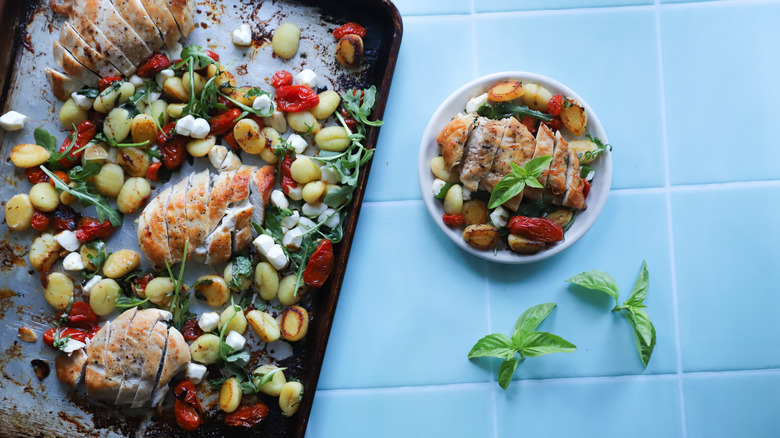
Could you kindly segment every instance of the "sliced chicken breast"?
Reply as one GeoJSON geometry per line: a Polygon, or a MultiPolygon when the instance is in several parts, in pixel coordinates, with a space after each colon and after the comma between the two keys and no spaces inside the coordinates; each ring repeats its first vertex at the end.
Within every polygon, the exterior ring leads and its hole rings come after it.
{"type": "Polygon", "coordinates": [[[473,191],[477,190],[480,182],[490,171],[497,150],[510,119],[495,120],[479,117],[471,135],[466,143],[460,170],[460,179],[463,185],[473,191]]]}
{"type": "Polygon", "coordinates": [[[127,22],[117,11],[112,3],[108,0],[83,0],[75,3],[73,14],[87,16],[120,51],[136,66],[152,55],[152,52],[141,37],[137,34],[132,25],[127,22]]]}
{"type": "Polygon", "coordinates": [[[77,80],[91,87],[97,87],[100,78],[88,68],[82,64],[68,51],[57,41],[53,41],[53,54],[55,61],[63,70],[67,74],[77,80]]]}
{"type": "Polygon", "coordinates": [[[61,101],[65,101],[70,98],[72,93],[84,87],[84,83],[65,74],[56,70],[50,68],[46,68],[45,71],[47,78],[51,86],[54,96],[61,101]]]}
{"type": "Polygon", "coordinates": [[[568,160],[568,144],[559,132],[555,133],[555,143],[553,157],[548,173],[548,177],[544,195],[544,199],[551,199],[553,204],[561,205],[566,189],[566,184],[568,160]]]}
{"type": "Polygon", "coordinates": [[[144,310],[139,310],[128,328],[125,338],[127,352],[124,365],[124,372],[120,387],[115,402],[116,405],[128,405],[132,404],[136,395],[143,372],[144,363],[148,342],[153,329],[157,322],[170,317],[170,313],[166,311],[162,311],[158,309],[146,309],[144,310]]]}
{"type": "Polygon", "coordinates": [[[190,175],[190,182],[189,189],[186,196],[187,231],[189,240],[188,251],[188,258],[194,254],[197,248],[202,246],[210,231],[210,227],[208,209],[208,201],[211,188],[210,182],[209,171],[204,169],[204,171],[190,175]]]}
{"type": "Polygon", "coordinates": [[[131,353],[130,347],[127,343],[127,333],[137,312],[137,308],[131,308],[123,313],[112,321],[111,333],[106,348],[106,361],[105,374],[103,378],[96,381],[87,380],[87,388],[90,396],[102,401],[113,403],[117,396],[124,373],[124,369],[131,353]]]}
{"type": "Polygon", "coordinates": [[[162,192],[147,205],[138,219],[137,234],[139,245],[142,250],[153,263],[156,269],[164,269],[166,261],[171,262],[170,249],[168,245],[168,237],[166,217],[166,212],[168,204],[172,191],[171,186],[162,192]]]}
{"type": "Polygon", "coordinates": [[[117,11],[124,18],[126,22],[132,25],[134,30],[145,43],[150,50],[155,51],[165,44],[157,27],[140,0],[112,0],[117,11]]]}
{"type": "Polygon", "coordinates": [[[109,76],[118,76],[122,73],[101,54],[88,45],[68,22],[65,22],[61,28],[58,42],[75,57],[74,58],[91,71],[100,77],[109,76]]]}
{"type": "Polygon", "coordinates": [[[568,165],[566,183],[566,191],[562,203],[564,206],[577,209],[585,209],[587,207],[583,190],[584,188],[584,183],[581,177],[581,167],[576,153],[573,149],[569,149],[568,154],[568,165]]]}
{"type": "Polygon", "coordinates": [[[113,65],[126,76],[132,75],[136,70],[135,66],[106,36],[91,20],[82,15],[72,14],[69,22],[73,28],[89,46],[102,55],[113,65]]]}
{"type": "Polygon", "coordinates": [[[166,0],[166,4],[168,8],[175,20],[183,37],[188,37],[194,27],[194,0],[166,0]]]}
{"type": "Polygon", "coordinates": [[[168,389],[168,384],[175,375],[186,369],[191,360],[191,356],[189,347],[182,335],[176,328],[171,327],[168,332],[167,350],[164,357],[162,369],[156,384],[155,389],[152,395],[152,406],[157,406],[163,401],[168,389]]]}
{"type": "Polygon", "coordinates": [[[475,114],[461,114],[459,113],[447,124],[437,136],[437,144],[441,150],[443,159],[448,170],[451,170],[460,164],[463,154],[464,146],[469,137],[477,117],[475,114]]]}
{"type": "MultiPolygon", "coordinates": [[[[537,158],[543,156],[554,156],[555,138],[551,130],[544,124],[540,124],[536,139],[536,147],[533,158],[537,158]]],[[[524,190],[524,196],[533,200],[541,200],[544,193],[544,188],[526,187],[524,190]]],[[[544,187],[547,183],[549,166],[548,169],[543,172],[537,180],[544,187]]]]}
{"type": "Polygon", "coordinates": [[[93,384],[105,378],[106,355],[106,351],[111,331],[111,321],[107,321],[105,325],[99,330],[91,340],[90,344],[86,347],[87,359],[87,363],[84,379],[88,386],[92,382],[93,384]]]}
{"type": "MultiPolygon", "coordinates": [[[[505,132],[495,156],[489,174],[480,182],[488,191],[492,193],[493,189],[498,182],[508,174],[512,172],[512,163],[522,167],[532,159],[536,146],[536,142],[533,136],[523,124],[513,117],[509,121],[505,132]]],[[[518,210],[517,209],[523,197],[521,193],[503,204],[512,211],[518,210]]]]}
{"type": "Polygon", "coordinates": [[[165,354],[168,337],[168,326],[163,322],[157,322],[150,333],[144,353],[144,360],[139,381],[137,391],[133,400],[132,407],[139,408],[147,405],[150,403],[152,395],[165,354]]]}
{"type": "Polygon", "coordinates": [[[170,249],[170,256],[173,261],[178,261],[183,259],[185,243],[188,239],[186,204],[186,195],[188,191],[189,178],[184,178],[180,182],[173,186],[172,194],[166,209],[165,220],[167,223],[168,245],[170,249]]]}
{"type": "Polygon", "coordinates": [[[159,31],[166,46],[170,48],[181,39],[182,35],[174,18],[166,4],[166,0],[140,0],[147,13],[154,23],[159,31]]]}
{"type": "Polygon", "coordinates": [[[87,355],[84,349],[78,349],[69,355],[65,354],[58,355],[55,359],[55,368],[57,377],[59,381],[71,387],[75,387],[79,384],[83,377],[87,360],[87,355]]]}

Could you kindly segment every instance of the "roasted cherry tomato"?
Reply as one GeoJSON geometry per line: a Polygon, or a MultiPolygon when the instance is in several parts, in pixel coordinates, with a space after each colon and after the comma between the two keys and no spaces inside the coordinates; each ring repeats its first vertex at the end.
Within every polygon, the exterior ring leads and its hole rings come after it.
{"type": "Polygon", "coordinates": [[[76,165],[79,161],[83,153],[83,148],[95,137],[97,129],[95,123],[89,120],[81,122],[77,127],[77,134],[72,131],[61,146],[58,152],[63,153],[70,149],[69,154],[59,160],[59,164],[64,168],[68,169],[76,165]],[[73,144],[73,139],[75,133],[75,144],[73,144]]]}
{"type": "Polygon", "coordinates": [[[283,190],[283,192],[287,195],[289,195],[290,190],[294,189],[298,187],[298,183],[295,181],[290,177],[286,176],[282,176],[281,186],[283,190]]]}
{"type": "Polygon", "coordinates": [[[344,36],[348,34],[354,34],[364,38],[367,32],[365,28],[358,24],[354,22],[349,22],[335,29],[333,32],[334,37],[339,40],[344,36]]]}
{"type": "Polygon", "coordinates": [[[562,227],[550,219],[520,216],[514,216],[509,221],[508,226],[510,233],[522,236],[532,240],[544,242],[555,242],[563,240],[563,231],[562,227]]]}
{"type": "Polygon", "coordinates": [[[253,405],[247,405],[239,407],[238,409],[231,413],[226,415],[225,422],[228,426],[252,428],[264,420],[268,413],[268,409],[266,405],[261,402],[259,402],[253,405]]]}
{"type": "Polygon", "coordinates": [[[171,65],[170,59],[165,55],[161,53],[155,53],[150,57],[136,70],[136,75],[142,78],[150,78],[156,75],[161,71],[167,68],[171,65]]]}
{"type": "Polygon", "coordinates": [[[69,328],[61,327],[63,328],[53,327],[44,332],[43,339],[44,344],[55,350],[54,343],[55,337],[64,338],[69,337],[73,340],[86,343],[86,339],[88,338],[87,333],[83,330],[75,328],[69,328]]]}
{"type": "Polygon", "coordinates": [[[49,179],[47,175],[41,170],[41,166],[34,166],[36,167],[26,168],[25,173],[26,177],[31,184],[35,184],[43,182],[47,182],[49,179]]]}
{"type": "Polygon", "coordinates": [[[343,108],[340,108],[339,111],[340,115],[344,118],[345,123],[350,130],[354,131],[357,125],[357,122],[347,110],[343,108]]]}
{"type": "Polygon", "coordinates": [[[564,107],[564,97],[560,94],[552,97],[548,103],[548,112],[554,116],[560,116],[561,111],[564,107]]]}
{"type": "Polygon", "coordinates": [[[530,116],[526,116],[521,119],[521,123],[525,126],[532,135],[536,135],[538,128],[537,122],[535,118],[530,116]]]}
{"type": "Polygon", "coordinates": [[[276,100],[278,109],[287,112],[298,112],[310,109],[316,107],[319,102],[319,97],[315,91],[307,86],[297,85],[289,85],[277,88],[274,99],[276,100]]]}
{"type": "Polygon", "coordinates": [[[313,287],[321,287],[325,282],[329,276],[333,268],[334,262],[334,258],[333,249],[331,241],[327,239],[323,239],[319,244],[309,260],[304,271],[303,279],[306,284],[313,287]]]}
{"type": "Polygon", "coordinates": [[[73,327],[88,330],[92,328],[98,321],[98,317],[94,312],[88,303],[82,301],[78,301],[72,303],[69,313],[65,316],[64,312],[58,316],[61,318],[66,317],[68,327],[73,327]]]}
{"type": "Polygon", "coordinates": [[[191,380],[184,380],[177,385],[174,390],[175,403],[174,407],[176,420],[177,424],[185,430],[190,432],[196,430],[201,424],[203,420],[202,413],[202,408],[197,396],[194,385],[191,380]]]}
{"type": "Polygon", "coordinates": [[[76,229],[77,223],[79,218],[79,214],[69,206],[60,203],[56,209],[51,213],[49,215],[52,227],[59,231],[68,230],[72,231],[76,229]]]}
{"type": "Polygon", "coordinates": [[[184,325],[182,329],[182,334],[185,340],[190,341],[194,341],[203,334],[203,331],[198,324],[198,320],[193,318],[186,320],[184,325]]]}
{"type": "Polygon", "coordinates": [[[158,179],[158,172],[163,163],[152,163],[148,169],[146,174],[146,178],[151,181],[157,181],[158,179]]]}
{"type": "MultiPolygon", "coordinates": [[[[66,173],[62,171],[56,171],[52,173],[59,179],[65,183],[66,185],[70,183],[70,179],[67,173],[66,173]]],[[[52,187],[56,187],[56,185],[53,179],[49,180],[49,182],[52,186],[52,187]]]]}
{"type": "Polygon", "coordinates": [[[275,73],[272,77],[271,84],[274,88],[278,88],[284,86],[293,85],[293,78],[292,74],[284,70],[280,70],[275,73]]]}
{"type": "Polygon", "coordinates": [[[221,135],[233,129],[237,122],[236,120],[241,114],[241,110],[234,108],[221,113],[213,118],[209,119],[209,123],[211,127],[210,134],[215,135],[221,135]]]}
{"type": "Polygon", "coordinates": [[[448,226],[453,227],[459,227],[463,225],[465,221],[464,215],[460,214],[448,214],[444,213],[442,217],[443,222],[448,226]]]}
{"type": "Polygon", "coordinates": [[[286,176],[291,178],[291,166],[293,161],[294,161],[291,154],[287,153],[281,164],[281,172],[283,176],[286,176]]]}
{"type": "Polygon", "coordinates": [[[122,80],[122,78],[118,76],[108,76],[100,79],[98,86],[98,87],[101,92],[108,88],[114,83],[122,80]]]}
{"type": "Polygon", "coordinates": [[[185,159],[187,137],[179,135],[174,133],[175,122],[171,122],[163,127],[163,128],[157,135],[157,142],[162,158],[163,165],[169,170],[173,170],[181,166],[185,159]]]}
{"type": "Polygon", "coordinates": [[[220,58],[220,56],[216,53],[208,49],[206,49],[205,52],[211,59],[217,62],[219,62],[220,58]]]}
{"type": "Polygon", "coordinates": [[[32,228],[38,231],[44,231],[49,226],[50,222],[50,218],[45,213],[35,210],[32,217],[31,224],[32,228]]]}
{"type": "Polygon", "coordinates": [[[549,122],[542,122],[544,123],[553,131],[559,131],[563,128],[563,124],[561,118],[556,116],[549,122]]]}
{"type": "Polygon", "coordinates": [[[135,295],[141,297],[145,297],[145,291],[146,287],[151,280],[155,278],[154,274],[150,273],[145,273],[145,274],[132,280],[131,284],[131,288],[132,288],[135,295]]]}
{"type": "Polygon", "coordinates": [[[583,180],[583,197],[586,199],[591,189],[591,185],[589,181],[584,179],[583,180]]]}
{"type": "Polygon", "coordinates": [[[87,242],[98,239],[103,239],[109,237],[115,231],[115,227],[112,226],[109,220],[106,220],[102,223],[93,217],[82,217],[79,221],[77,228],[75,232],[78,240],[83,242],[87,242]]]}
{"type": "Polygon", "coordinates": [[[224,140],[228,145],[234,149],[240,149],[239,145],[238,144],[232,131],[229,131],[222,136],[224,140]]]}

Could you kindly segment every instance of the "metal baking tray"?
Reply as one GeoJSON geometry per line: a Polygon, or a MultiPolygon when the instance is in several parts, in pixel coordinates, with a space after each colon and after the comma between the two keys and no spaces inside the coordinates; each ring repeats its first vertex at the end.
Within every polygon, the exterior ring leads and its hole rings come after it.
{"type": "MultiPolygon", "coordinates": [[[[40,341],[43,332],[52,326],[56,311],[44,301],[38,273],[30,268],[26,254],[35,232],[10,233],[3,218],[0,227],[0,437],[210,437],[231,436],[304,437],[358,218],[370,168],[370,161],[362,172],[345,224],[345,239],[335,248],[336,264],[329,281],[306,302],[312,318],[307,336],[295,344],[266,345],[263,351],[253,352],[253,357],[269,357],[303,383],[306,390],[299,411],[289,419],[281,416],[275,399],[259,397],[272,409],[267,419],[253,429],[225,427],[218,409],[210,409],[211,415],[198,431],[187,434],[175,424],[171,407],[160,411],[120,411],[113,407],[102,407],[90,401],[82,390],[72,390],[59,382],[54,372],[54,353],[40,341]],[[24,343],[16,336],[19,326],[31,327],[38,335],[37,343],[24,343]],[[39,381],[30,361],[38,359],[50,364],[52,373],[39,381]]],[[[236,76],[238,85],[262,84],[277,70],[297,71],[309,67],[320,75],[320,88],[326,82],[337,91],[376,85],[378,92],[374,116],[383,118],[402,35],[402,21],[396,8],[389,0],[286,0],[264,1],[240,0],[200,0],[196,2],[196,29],[183,44],[193,43],[215,50],[236,76]],[[331,33],[334,28],[351,20],[367,28],[364,60],[358,69],[346,70],[335,61],[336,42],[331,33]],[[282,21],[293,21],[302,29],[301,47],[294,59],[285,62],[272,56],[270,41],[272,31],[282,21]],[[254,43],[248,50],[234,47],[230,41],[230,32],[243,22],[253,25],[254,43]]],[[[6,133],[0,130],[0,207],[13,195],[30,189],[23,172],[11,165],[9,150],[18,143],[33,143],[33,130],[42,125],[62,141],[67,134],[56,119],[61,103],[52,95],[43,68],[56,66],[50,51],[64,19],[50,10],[48,0],[20,1],[0,1],[0,111],[16,110],[30,116],[30,121],[23,131],[6,133]]],[[[125,216],[125,226],[108,241],[109,251],[121,248],[136,249],[134,214],[125,216]]],[[[157,184],[153,196],[188,173],[206,167],[202,160],[187,165],[166,184],[157,184]]],[[[222,271],[192,262],[184,277],[189,283],[206,270],[222,271]]],[[[380,128],[369,129],[367,145],[374,148],[380,128]]],[[[206,397],[205,404],[213,406],[215,397],[206,397]]],[[[244,163],[258,165],[244,154],[244,163]]],[[[250,343],[259,341],[250,335],[250,343]]]]}

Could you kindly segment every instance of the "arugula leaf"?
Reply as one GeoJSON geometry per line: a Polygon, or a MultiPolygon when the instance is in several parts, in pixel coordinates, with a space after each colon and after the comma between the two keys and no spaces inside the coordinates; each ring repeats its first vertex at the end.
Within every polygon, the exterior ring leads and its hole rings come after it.
{"type": "Polygon", "coordinates": [[[600,291],[606,293],[615,299],[616,307],[618,302],[618,286],[614,278],[607,273],[599,270],[591,270],[571,277],[564,282],[566,282],[590,289],[600,291]]]}
{"type": "Polygon", "coordinates": [[[488,203],[488,208],[493,209],[506,202],[523,191],[526,185],[538,188],[543,188],[537,179],[548,166],[552,159],[552,156],[541,156],[531,160],[522,168],[511,162],[512,171],[501,179],[494,188],[488,203]]]}
{"type": "Polygon", "coordinates": [[[323,200],[325,204],[332,208],[336,208],[345,204],[350,200],[355,189],[355,186],[346,185],[344,186],[339,186],[338,188],[330,189],[327,193],[323,200]]]}
{"type": "Polygon", "coordinates": [[[183,60],[174,66],[175,70],[181,69],[187,62],[190,57],[194,60],[194,66],[196,70],[204,68],[211,64],[219,65],[218,62],[210,57],[203,47],[192,44],[182,49],[180,57],[183,60]]]}
{"type": "Polygon", "coordinates": [[[102,166],[98,163],[93,161],[86,161],[86,164],[83,166],[78,165],[72,168],[68,173],[68,175],[71,181],[80,181],[87,182],[88,179],[93,177],[97,175],[100,171],[102,166]]]}
{"type": "Polygon", "coordinates": [[[106,143],[107,145],[112,146],[118,148],[139,147],[143,147],[149,145],[150,141],[146,140],[142,142],[136,143],[117,143],[114,139],[110,138],[101,132],[96,134],[94,138],[95,141],[106,143]]]}
{"type": "Polygon", "coordinates": [[[284,367],[282,368],[277,368],[271,371],[265,373],[261,372],[254,371],[252,374],[253,378],[252,383],[258,390],[267,383],[271,381],[276,374],[283,371],[288,368],[284,367]]]}
{"type": "Polygon", "coordinates": [[[95,206],[99,220],[102,221],[107,217],[115,228],[122,226],[122,218],[118,211],[107,205],[107,201],[101,195],[90,193],[88,187],[84,181],[77,181],[73,188],[69,186],[44,166],[41,166],[41,170],[54,182],[57,189],[68,192],[81,202],[84,206],[95,206]]]}
{"type": "Polygon", "coordinates": [[[86,269],[82,272],[85,279],[90,279],[100,272],[102,267],[108,256],[106,252],[106,246],[103,240],[98,239],[87,243],[86,245],[88,249],[98,252],[94,255],[87,251],[87,259],[91,265],[96,266],[94,271],[86,269]]]}
{"type": "Polygon", "coordinates": [[[533,110],[526,106],[521,106],[511,102],[502,102],[492,106],[486,103],[480,106],[477,110],[477,114],[481,116],[496,120],[500,120],[508,117],[515,116],[518,120],[523,118],[529,116],[542,121],[552,121],[553,116],[539,111],[533,110]]]}
{"type": "Polygon", "coordinates": [[[481,357],[495,357],[503,359],[498,372],[498,384],[506,390],[519,363],[528,357],[535,357],[552,353],[568,353],[576,350],[576,346],[557,335],[545,332],[539,332],[535,331],[539,324],[549,315],[557,304],[551,303],[544,303],[527,309],[517,320],[511,337],[498,333],[485,336],[474,345],[468,355],[469,359],[481,357]],[[521,357],[515,357],[518,352],[521,357]]]}
{"type": "Polygon", "coordinates": [[[352,89],[341,95],[343,101],[342,105],[357,121],[363,125],[372,126],[381,126],[384,122],[379,120],[373,121],[368,120],[376,100],[376,87],[372,85],[370,88],[361,91],[352,89]],[[362,104],[360,103],[362,94],[362,104]]]}
{"type": "Polygon", "coordinates": [[[579,159],[581,161],[589,161],[594,159],[603,152],[608,149],[612,151],[612,144],[604,144],[600,138],[591,136],[588,133],[587,138],[597,145],[597,149],[590,151],[585,152],[579,159]]]}
{"type": "Polygon", "coordinates": [[[229,288],[238,290],[242,290],[242,278],[251,278],[253,271],[252,261],[247,256],[239,256],[234,259],[232,264],[231,279],[228,285],[229,288]]]}
{"type": "Polygon", "coordinates": [[[121,295],[116,298],[115,303],[116,307],[121,310],[128,309],[134,307],[140,307],[145,308],[152,307],[148,304],[150,297],[142,300],[138,298],[134,297],[129,297],[121,295]]]}
{"type": "Polygon", "coordinates": [[[183,279],[184,272],[187,259],[188,245],[188,241],[185,241],[183,252],[183,256],[178,277],[174,277],[170,266],[166,260],[165,264],[169,275],[174,282],[174,290],[170,300],[168,309],[173,316],[172,319],[173,324],[177,329],[181,330],[190,314],[189,309],[189,295],[188,291],[182,292],[182,287],[184,286],[183,279]]]}

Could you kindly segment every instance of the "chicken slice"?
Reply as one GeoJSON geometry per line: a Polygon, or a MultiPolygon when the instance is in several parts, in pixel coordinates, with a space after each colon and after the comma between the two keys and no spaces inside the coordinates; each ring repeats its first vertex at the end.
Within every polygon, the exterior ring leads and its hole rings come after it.
{"type": "Polygon", "coordinates": [[[120,387],[115,402],[116,405],[130,405],[133,401],[138,389],[143,370],[145,356],[149,338],[153,329],[157,322],[171,317],[170,312],[164,311],[157,309],[148,309],[144,310],[139,310],[129,326],[125,337],[125,341],[127,345],[127,355],[124,361],[124,372],[120,387]]]}
{"type": "Polygon", "coordinates": [[[186,369],[191,360],[191,356],[189,347],[182,335],[176,328],[171,327],[168,332],[167,348],[165,354],[162,369],[156,384],[155,389],[152,395],[152,406],[157,406],[162,402],[168,390],[168,384],[175,375],[186,369]]]}
{"type": "MultiPolygon", "coordinates": [[[[265,206],[268,205],[272,191],[276,182],[276,167],[271,165],[267,165],[254,172],[252,176],[253,184],[250,184],[251,191],[250,198],[254,207],[251,221],[261,225],[264,223],[265,206]]],[[[252,228],[251,223],[247,224],[247,228],[239,229],[240,221],[237,221],[237,225],[234,245],[239,252],[242,249],[251,241],[252,235],[252,228]]]]}
{"type": "Polygon", "coordinates": [[[69,22],[73,28],[89,46],[102,55],[113,65],[126,76],[132,75],[136,70],[135,66],[106,36],[91,20],[84,16],[72,14],[69,22]]]}
{"type": "Polygon", "coordinates": [[[165,214],[172,191],[171,186],[162,192],[147,205],[138,219],[137,236],[140,248],[154,265],[156,269],[161,269],[165,267],[165,261],[171,262],[170,249],[168,245],[168,235],[165,214]]]}
{"type": "MultiPolygon", "coordinates": [[[[508,174],[512,172],[512,163],[522,167],[532,159],[536,146],[536,142],[533,136],[523,124],[513,117],[508,122],[507,128],[494,158],[490,172],[480,183],[492,194],[493,189],[498,182],[508,174]]],[[[516,211],[523,197],[522,192],[503,204],[512,211],[516,211]]]]}
{"type": "Polygon", "coordinates": [[[568,158],[568,144],[559,132],[555,133],[555,142],[553,158],[548,173],[548,177],[545,189],[544,198],[551,199],[553,204],[557,205],[561,205],[566,189],[566,185],[568,158]]]}
{"type": "Polygon", "coordinates": [[[568,152],[568,165],[566,183],[566,191],[561,205],[568,207],[578,209],[585,209],[587,206],[583,190],[584,186],[584,183],[581,177],[581,167],[576,152],[570,148],[568,152]]]}
{"type": "Polygon", "coordinates": [[[495,120],[479,117],[466,144],[460,171],[460,179],[463,185],[473,191],[477,191],[481,180],[487,175],[490,170],[497,150],[510,119],[495,120]]]}
{"type": "Polygon", "coordinates": [[[113,4],[108,0],[83,0],[75,3],[74,14],[88,17],[121,52],[127,57],[132,64],[137,66],[143,61],[152,55],[152,52],[142,39],[135,31],[132,25],[127,22],[116,10],[113,4]]]}
{"type": "MultiPolygon", "coordinates": [[[[533,158],[537,158],[543,156],[552,156],[554,152],[555,141],[552,131],[544,124],[540,124],[536,139],[536,147],[533,158]]],[[[524,190],[524,197],[537,201],[543,199],[544,189],[545,188],[539,188],[526,186],[524,190]]],[[[548,175],[546,170],[544,170],[537,180],[543,187],[546,186],[548,175]]]]}
{"type": "Polygon", "coordinates": [[[140,0],[112,0],[117,11],[133,28],[138,35],[152,51],[156,50],[163,46],[164,42],[160,33],[154,22],[147,12],[140,0]]]}
{"type": "Polygon", "coordinates": [[[108,342],[111,332],[111,321],[107,321],[105,325],[96,333],[89,344],[86,348],[87,358],[87,362],[84,379],[89,390],[90,385],[95,385],[105,377],[106,354],[108,342]]]}
{"type": "Polygon", "coordinates": [[[241,166],[236,172],[223,172],[218,176],[211,193],[209,209],[212,225],[217,217],[215,213],[222,212],[218,218],[217,226],[206,239],[206,264],[212,264],[227,261],[232,253],[232,232],[236,227],[237,217],[241,216],[246,220],[251,221],[252,213],[252,205],[247,201],[249,196],[249,183],[255,168],[248,166],[241,166]]]}
{"type": "Polygon", "coordinates": [[[189,178],[185,178],[173,186],[172,194],[166,209],[165,218],[167,225],[168,244],[170,251],[170,257],[173,262],[177,262],[183,259],[185,243],[188,239],[187,219],[186,208],[186,196],[188,189],[189,178]]]}
{"type": "Polygon", "coordinates": [[[91,383],[87,380],[87,388],[90,396],[102,401],[114,403],[121,385],[125,367],[131,354],[131,350],[127,342],[127,337],[128,329],[132,324],[134,318],[137,313],[137,306],[126,311],[112,321],[112,327],[106,350],[106,361],[105,374],[104,378],[91,383]]]}
{"type": "Polygon", "coordinates": [[[50,68],[46,68],[45,71],[47,78],[51,86],[54,96],[61,101],[65,101],[70,98],[72,93],[80,89],[86,85],[84,83],[56,70],[50,68]]]}
{"type": "Polygon", "coordinates": [[[247,199],[230,208],[235,209],[235,220],[232,228],[233,232],[233,252],[239,252],[246,248],[252,240],[252,228],[251,224],[253,216],[254,207],[250,201],[247,199]]]}
{"type": "Polygon", "coordinates": [[[166,351],[168,326],[163,322],[157,322],[154,326],[147,341],[142,369],[137,391],[133,400],[132,407],[137,408],[143,407],[150,402],[152,393],[154,389],[163,360],[166,351]]]}
{"type": "Polygon", "coordinates": [[[59,381],[71,387],[76,387],[83,377],[87,360],[87,355],[83,348],[74,351],[71,355],[63,354],[59,354],[55,359],[55,364],[56,374],[59,381]]]}
{"type": "Polygon", "coordinates": [[[67,50],[57,41],[53,41],[53,54],[55,61],[63,70],[67,74],[77,80],[91,87],[97,87],[100,78],[88,68],[82,64],[67,50]]]}
{"type": "Polygon", "coordinates": [[[459,113],[443,128],[437,136],[436,140],[438,145],[442,152],[443,159],[448,170],[452,170],[455,167],[460,164],[463,154],[464,146],[471,132],[477,117],[475,114],[461,114],[459,113]]]}
{"type": "Polygon", "coordinates": [[[174,18],[170,11],[166,5],[165,0],[140,0],[147,13],[154,23],[159,31],[166,46],[170,48],[181,39],[182,35],[174,18]]]}
{"type": "Polygon", "coordinates": [[[168,8],[175,20],[183,37],[188,37],[194,27],[194,0],[166,0],[166,4],[168,8]]]}
{"type": "Polygon", "coordinates": [[[208,168],[204,171],[190,175],[190,184],[186,196],[187,231],[189,243],[188,248],[188,258],[194,254],[197,248],[201,247],[210,231],[208,203],[211,186],[208,168]]]}
{"type": "Polygon", "coordinates": [[[59,43],[74,56],[74,58],[91,71],[101,77],[110,76],[118,76],[122,73],[101,54],[88,45],[68,22],[65,22],[60,30],[59,43]]]}

